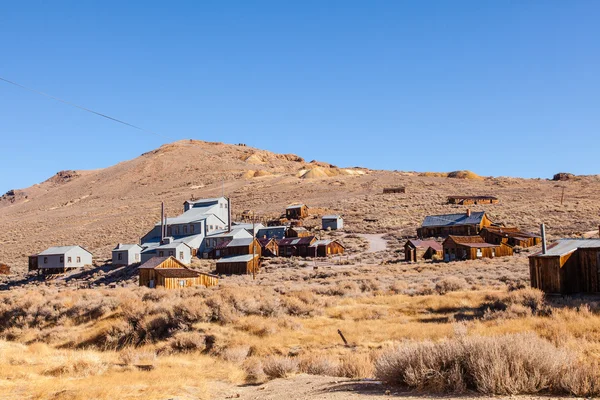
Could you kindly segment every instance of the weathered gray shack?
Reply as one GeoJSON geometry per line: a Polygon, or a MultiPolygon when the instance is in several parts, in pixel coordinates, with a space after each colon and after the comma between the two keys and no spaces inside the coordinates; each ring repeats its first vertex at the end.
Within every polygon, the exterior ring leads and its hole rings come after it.
{"type": "Polygon", "coordinates": [[[112,262],[113,266],[128,266],[140,262],[141,256],[142,247],[137,244],[123,244],[119,243],[112,251],[112,262]]]}
{"type": "Polygon", "coordinates": [[[337,215],[324,215],[322,218],[322,229],[325,230],[329,229],[332,230],[338,230],[343,229],[343,219],[341,216],[337,215]]]}

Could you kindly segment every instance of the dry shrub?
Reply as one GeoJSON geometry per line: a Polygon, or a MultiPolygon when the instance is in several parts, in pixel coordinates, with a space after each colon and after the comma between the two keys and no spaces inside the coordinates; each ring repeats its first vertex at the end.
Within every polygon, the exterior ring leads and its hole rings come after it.
{"type": "Polygon", "coordinates": [[[85,377],[99,375],[103,374],[108,368],[108,364],[99,355],[91,353],[85,353],[70,353],[62,358],[63,359],[58,366],[49,369],[44,372],[47,375],[54,376],[85,377]]]}
{"type": "Polygon", "coordinates": [[[481,306],[485,313],[484,319],[490,320],[493,319],[500,319],[517,318],[532,315],[549,315],[552,311],[550,307],[546,306],[544,299],[544,294],[541,290],[532,288],[528,288],[508,292],[507,294],[495,295],[490,295],[486,296],[486,302],[481,306]]]}
{"type": "Polygon", "coordinates": [[[152,351],[143,351],[138,349],[128,348],[119,353],[119,359],[121,363],[128,366],[145,365],[154,365],[156,358],[156,353],[152,351]]]}
{"type": "Polygon", "coordinates": [[[464,290],[468,288],[469,286],[465,279],[463,278],[453,276],[449,276],[441,279],[437,282],[435,286],[435,290],[438,294],[443,295],[450,292],[464,290]]]}
{"type": "Polygon", "coordinates": [[[397,280],[392,283],[389,288],[392,293],[396,294],[400,294],[405,293],[408,288],[408,284],[404,281],[401,281],[397,280]]]}
{"type": "Polygon", "coordinates": [[[203,333],[197,332],[179,332],[172,337],[167,343],[166,347],[162,351],[169,353],[185,353],[200,352],[205,350],[207,346],[206,341],[206,337],[203,333]]]}
{"type": "Polygon", "coordinates": [[[339,369],[339,363],[331,358],[324,355],[311,354],[301,358],[299,365],[299,370],[304,373],[312,375],[333,376],[337,376],[339,369]]]}
{"type": "Polygon", "coordinates": [[[237,346],[223,349],[219,354],[222,359],[229,362],[238,363],[242,363],[247,358],[250,353],[250,347],[246,346],[237,346]]]}
{"type": "Polygon", "coordinates": [[[298,368],[299,364],[298,360],[294,358],[285,356],[270,356],[263,361],[263,368],[264,372],[269,379],[281,378],[285,378],[290,376],[298,372],[298,368]]]}
{"type": "Polygon", "coordinates": [[[246,374],[246,381],[249,383],[259,383],[264,381],[267,377],[264,371],[263,367],[263,363],[261,359],[254,357],[246,359],[242,366],[246,374]]]}
{"type": "Polygon", "coordinates": [[[373,362],[368,354],[352,353],[341,357],[340,364],[338,368],[337,375],[349,378],[358,379],[369,378],[373,376],[374,371],[373,366],[373,362]]]}
{"type": "Polygon", "coordinates": [[[555,347],[551,343],[532,334],[515,334],[496,337],[482,337],[478,336],[462,338],[437,343],[425,342],[400,344],[394,349],[383,353],[375,363],[376,377],[386,382],[420,390],[440,393],[474,391],[489,395],[493,394],[504,395],[529,394],[544,392],[558,394],[594,395],[598,393],[600,378],[596,370],[580,365],[574,356],[566,350],[555,347]]]}

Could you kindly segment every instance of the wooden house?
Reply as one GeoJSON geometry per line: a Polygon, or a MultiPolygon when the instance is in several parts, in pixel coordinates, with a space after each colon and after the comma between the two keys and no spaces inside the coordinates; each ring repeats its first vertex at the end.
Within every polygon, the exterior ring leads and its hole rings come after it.
{"type": "Polygon", "coordinates": [[[562,239],[548,246],[546,252],[541,251],[529,257],[531,286],[547,293],[554,294],[600,293],[600,239],[562,239]]]}
{"type": "Polygon", "coordinates": [[[498,204],[500,200],[496,197],[492,196],[447,196],[447,204],[463,205],[467,205],[498,204]]]}
{"type": "Polygon", "coordinates": [[[39,255],[36,254],[28,256],[28,270],[29,272],[38,270],[38,256],[39,255]]]}
{"type": "Polygon", "coordinates": [[[219,259],[216,263],[216,272],[219,274],[225,274],[229,275],[234,274],[254,274],[259,272],[260,268],[260,257],[257,255],[248,254],[244,255],[230,256],[219,259]]]}
{"type": "Polygon", "coordinates": [[[0,263],[0,275],[9,275],[11,271],[11,270],[10,266],[6,265],[7,264],[0,263]]]}
{"type": "Polygon", "coordinates": [[[184,264],[172,256],[167,257],[153,257],[138,268],[139,272],[139,285],[151,288],[162,287],[166,289],[178,289],[186,287],[199,286],[213,286],[218,284],[218,277],[190,269],[184,264]]]}
{"type": "Polygon", "coordinates": [[[343,229],[343,219],[341,216],[337,215],[324,215],[322,218],[322,229],[325,230],[338,230],[343,229]]]}
{"type": "Polygon", "coordinates": [[[534,233],[523,231],[517,228],[511,227],[498,227],[490,226],[482,229],[480,234],[487,243],[504,243],[513,247],[518,246],[525,248],[537,245],[541,243],[542,239],[540,235],[534,233]]]}
{"type": "Polygon", "coordinates": [[[383,191],[384,194],[395,194],[404,193],[406,192],[406,188],[403,186],[400,186],[396,187],[392,187],[384,188],[383,191]]]}
{"type": "Polygon", "coordinates": [[[286,236],[290,238],[294,237],[298,238],[299,237],[306,237],[311,236],[311,233],[305,228],[301,226],[292,226],[287,229],[286,236]]]}
{"type": "Polygon", "coordinates": [[[63,273],[69,270],[92,265],[92,253],[81,247],[75,245],[73,246],[65,246],[51,247],[41,252],[37,256],[37,267],[45,274],[52,274],[63,273]]]}
{"type": "Polygon", "coordinates": [[[258,240],[251,237],[247,238],[233,239],[222,243],[214,248],[209,254],[209,258],[216,259],[228,256],[251,254],[262,255],[262,249],[258,240]]]}
{"type": "Polygon", "coordinates": [[[513,255],[513,249],[504,243],[496,244],[486,243],[484,239],[480,236],[457,236],[451,235],[446,238],[442,244],[444,257],[444,261],[467,260],[474,260],[482,258],[492,258],[513,255]]]}
{"type": "Polygon", "coordinates": [[[300,205],[296,205],[288,206],[286,209],[286,218],[289,220],[302,219],[308,217],[308,208],[307,206],[303,204],[298,204],[300,205]]]}
{"type": "Polygon", "coordinates": [[[261,253],[263,257],[277,257],[279,254],[279,246],[277,240],[273,239],[257,239],[261,247],[261,253]]]}
{"type": "Polygon", "coordinates": [[[433,240],[425,240],[411,239],[406,242],[404,247],[405,255],[405,261],[409,261],[416,262],[421,259],[431,259],[435,256],[442,260],[443,256],[443,249],[442,244],[433,240]]]}
{"type": "Polygon", "coordinates": [[[417,235],[419,238],[436,237],[445,237],[451,235],[465,236],[478,235],[483,228],[493,225],[492,221],[488,218],[485,212],[473,212],[469,209],[464,213],[427,216],[424,220],[421,227],[417,229],[417,235]]]}
{"type": "Polygon", "coordinates": [[[325,257],[344,253],[345,248],[339,241],[335,240],[318,240],[309,246],[313,257],[325,257]]]}
{"type": "Polygon", "coordinates": [[[299,257],[309,257],[314,256],[314,250],[309,247],[317,240],[313,235],[308,237],[296,238],[287,238],[279,240],[278,244],[279,246],[279,256],[284,257],[290,257],[294,256],[299,257]]]}

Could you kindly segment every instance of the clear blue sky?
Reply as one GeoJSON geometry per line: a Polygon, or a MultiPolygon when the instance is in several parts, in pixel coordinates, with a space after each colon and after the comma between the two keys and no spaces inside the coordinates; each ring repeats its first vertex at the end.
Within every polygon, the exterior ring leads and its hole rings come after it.
{"type": "MultiPolygon", "coordinates": [[[[547,177],[559,171],[587,174],[600,173],[598,160],[600,113],[600,1],[363,1],[342,0],[252,1],[125,2],[121,1],[16,1],[3,3],[0,13],[0,76],[177,139],[191,138],[232,143],[242,143],[278,152],[289,152],[339,165],[401,170],[438,171],[470,169],[484,175],[547,177]]],[[[155,148],[169,140],[143,133],[0,82],[0,133],[2,140],[0,192],[37,183],[64,169],[91,169],[109,166],[155,148]]]]}

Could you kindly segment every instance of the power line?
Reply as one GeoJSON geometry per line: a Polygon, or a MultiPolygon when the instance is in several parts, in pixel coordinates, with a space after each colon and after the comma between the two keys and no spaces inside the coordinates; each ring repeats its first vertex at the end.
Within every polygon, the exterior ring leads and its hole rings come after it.
{"type": "Polygon", "coordinates": [[[70,102],[48,94],[25,86],[10,80],[0,77],[0,80],[15,86],[23,89],[43,96],[54,100],[99,116],[116,122],[133,128],[138,130],[171,140],[176,140],[170,137],[148,130],[121,120],[107,115],[70,102]]]}

